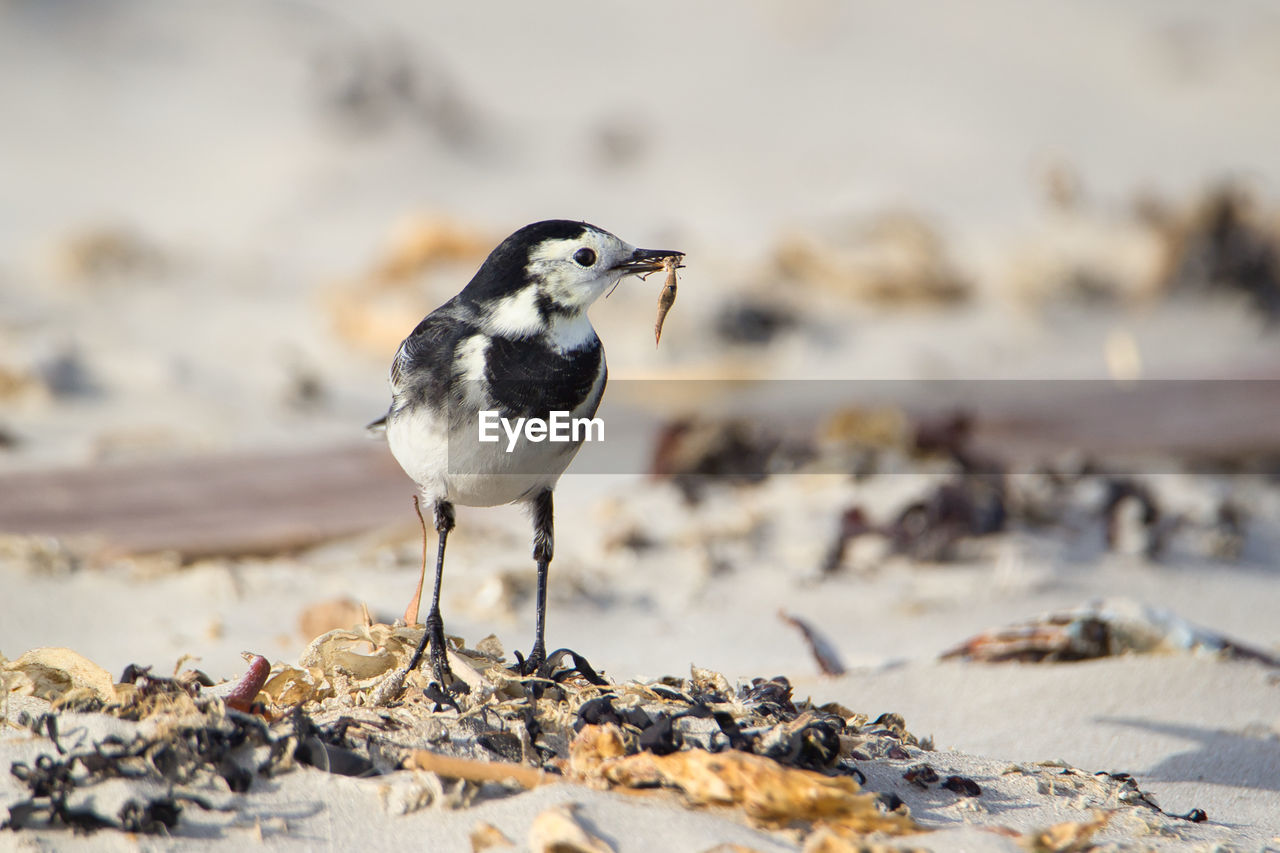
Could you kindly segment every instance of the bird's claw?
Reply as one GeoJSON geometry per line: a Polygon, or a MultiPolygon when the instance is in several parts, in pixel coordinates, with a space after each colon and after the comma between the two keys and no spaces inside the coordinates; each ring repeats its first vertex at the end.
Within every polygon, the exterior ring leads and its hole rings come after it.
{"type": "Polygon", "coordinates": [[[436,682],[443,686],[449,685],[455,678],[448,664],[446,648],[442,621],[429,616],[426,625],[432,674],[436,682]]]}
{"type": "Polygon", "coordinates": [[[522,676],[534,677],[551,681],[559,681],[575,673],[579,674],[591,684],[605,686],[610,683],[596,672],[582,656],[566,648],[559,649],[548,655],[539,647],[535,647],[527,660],[520,652],[514,652],[517,659],[516,671],[522,676]],[[572,659],[573,666],[566,669],[559,669],[565,657],[572,659]]]}
{"type": "Polygon", "coordinates": [[[541,672],[545,667],[547,660],[545,648],[542,644],[536,644],[526,659],[518,650],[515,654],[517,659],[517,670],[521,676],[528,676],[547,677],[541,672]]]}

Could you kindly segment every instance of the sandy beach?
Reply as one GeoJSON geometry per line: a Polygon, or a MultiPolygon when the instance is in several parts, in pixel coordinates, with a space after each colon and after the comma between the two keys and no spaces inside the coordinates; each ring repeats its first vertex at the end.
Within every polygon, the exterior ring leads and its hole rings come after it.
{"type": "Polygon", "coordinates": [[[657,851],[1280,850],[1280,162],[1280,14],[1264,3],[1109,5],[753,3],[742,7],[372,3],[166,4],[0,4],[0,362],[0,849],[352,849],[657,851]],[[548,642],[581,654],[607,683],[595,684],[567,658],[557,684],[517,678],[508,667],[533,638],[534,568],[522,509],[459,507],[441,595],[446,628],[472,692],[443,705],[419,671],[393,696],[377,686],[403,663],[421,628],[400,624],[423,553],[410,482],[365,424],[386,411],[391,354],[422,316],[458,291],[498,240],[525,223],[558,216],[590,221],[636,244],[685,250],[678,297],[655,350],[652,324],[662,276],[628,280],[590,312],[610,360],[603,442],[585,449],[556,487],[556,551],[550,574],[548,642]],[[236,707],[247,654],[261,657],[270,679],[236,707]]]}

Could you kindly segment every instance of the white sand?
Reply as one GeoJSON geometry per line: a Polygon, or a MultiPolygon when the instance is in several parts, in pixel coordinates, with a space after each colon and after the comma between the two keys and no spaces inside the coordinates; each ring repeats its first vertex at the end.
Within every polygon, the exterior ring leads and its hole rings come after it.
{"type": "MultiPolygon", "coordinates": [[[[690,265],[658,353],[648,339],[656,283],[627,286],[594,310],[615,377],[748,375],[775,378],[1107,377],[1106,343],[1118,330],[1136,342],[1143,376],[1186,378],[1274,370],[1280,342],[1232,300],[1079,310],[1028,310],[1011,295],[1055,246],[1100,253],[1109,267],[1144,249],[1123,209],[1148,188],[1183,202],[1210,183],[1233,175],[1271,198],[1280,183],[1280,108],[1275,89],[1280,19],[1268,4],[1081,3],[1038,8],[996,0],[949,9],[923,4],[754,4],[733,9],[664,3],[632,8],[580,3],[427,7],[388,0],[355,17],[343,4],[176,6],[11,3],[0,10],[0,326],[0,369],[26,377],[67,355],[84,365],[91,394],[0,396],[0,423],[19,443],[0,453],[0,470],[349,441],[385,407],[385,353],[335,336],[328,298],[375,267],[397,222],[425,211],[495,239],[529,220],[581,216],[639,244],[687,249],[690,265]],[[810,290],[774,294],[804,309],[807,330],[760,354],[729,351],[705,333],[720,299],[734,291],[769,292],[773,246],[788,232],[826,233],[887,208],[915,209],[938,225],[954,263],[980,296],[964,310],[878,313],[810,290]],[[355,131],[322,106],[341,57],[382,56],[395,44],[416,61],[423,90],[442,85],[461,98],[477,136],[463,152],[405,103],[374,102],[374,130],[355,131]],[[65,272],[69,244],[77,233],[122,227],[160,259],[87,281],[65,272]],[[1053,161],[1071,165],[1085,182],[1085,225],[1044,209],[1038,175],[1053,161]],[[325,396],[311,409],[288,402],[300,374],[318,378],[325,396]],[[633,159],[609,165],[602,129],[636,148],[633,159]]],[[[1142,815],[1169,833],[1141,837],[1131,809],[1102,839],[1182,851],[1280,845],[1280,687],[1265,666],[1170,655],[1062,665],[937,664],[936,655],[977,632],[1107,596],[1148,603],[1272,653],[1280,652],[1277,499],[1256,481],[1160,480],[1166,500],[1194,515],[1224,491],[1245,495],[1256,518],[1241,562],[1211,561],[1188,536],[1162,564],[1104,553],[1096,519],[1076,531],[1001,535],[956,565],[930,566],[856,553],[848,571],[818,583],[814,576],[840,510],[856,500],[882,519],[927,481],[903,476],[853,483],[785,477],[686,510],[672,488],[630,476],[567,476],[559,487],[550,640],[582,651],[616,678],[685,673],[692,662],[741,677],[787,674],[804,693],[867,713],[902,712],[911,731],[936,738],[936,763],[977,778],[986,792],[975,803],[907,787],[897,763],[866,762],[872,789],[900,791],[919,818],[943,831],[919,840],[933,850],[1013,850],[1013,840],[975,827],[1031,828],[1089,817],[1087,798],[1036,795],[1033,781],[1000,775],[1009,763],[1061,759],[1086,771],[1127,771],[1169,811],[1207,810],[1205,826],[1142,815]],[[841,680],[820,679],[799,635],[776,617],[781,606],[823,630],[853,670],[841,680]],[[641,554],[609,544],[638,527],[659,543],[641,554]]],[[[71,646],[117,674],[131,661],[167,668],[186,653],[217,679],[239,674],[245,649],[290,662],[305,644],[296,619],[310,603],[351,596],[387,619],[401,613],[417,568],[416,528],[407,508],[384,532],[293,557],[175,566],[160,559],[126,560],[43,576],[20,553],[0,550],[0,651],[11,659],[36,646],[71,646]]],[[[561,785],[460,812],[384,813],[371,783],[300,771],[270,782],[218,830],[196,818],[180,846],[242,846],[258,833],[276,849],[468,849],[466,833],[484,819],[521,842],[534,815],[555,802],[582,801],[584,818],[619,850],[703,850],[730,840],[764,851],[797,849],[729,817],[561,785]]],[[[496,631],[510,651],[530,642],[532,602],[490,594],[500,573],[529,574],[526,521],[517,510],[462,510],[451,546],[444,607],[449,630],[472,640],[496,631]]],[[[133,850],[139,842],[102,832],[92,837],[0,835],[0,845],[133,850]]],[[[467,263],[413,280],[399,295],[425,310],[458,289],[467,263]]],[[[28,758],[38,746],[6,727],[0,759],[28,758]]],[[[0,772],[0,806],[14,796],[13,779],[0,772]]]]}

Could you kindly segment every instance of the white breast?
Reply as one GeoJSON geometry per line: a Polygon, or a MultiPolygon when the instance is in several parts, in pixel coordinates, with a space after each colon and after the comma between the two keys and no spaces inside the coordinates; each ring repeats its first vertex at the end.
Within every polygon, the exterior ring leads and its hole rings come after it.
{"type": "MultiPolygon", "coordinates": [[[[507,453],[508,439],[500,428],[498,442],[480,443],[478,412],[450,428],[444,410],[429,406],[418,406],[390,418],[386,433],[391,452],[405,471],[421,488],[427,501],[446,500],[465,506],[496,506],[521,500],[555,484],[578,452],[582,443],[562,442],[530,442],[521,437],[512,451],[507,453]]],[[[571,416],[587,417],[593,414],[602,393],[607,370],[602,356],[592,395],[571,416]]]]}

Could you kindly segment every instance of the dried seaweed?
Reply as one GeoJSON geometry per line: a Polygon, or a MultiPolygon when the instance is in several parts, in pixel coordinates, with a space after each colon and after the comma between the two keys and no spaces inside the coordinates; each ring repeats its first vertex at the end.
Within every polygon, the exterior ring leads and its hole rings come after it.
{"type": "MultiPolygon", "coordinates": [[[[291,759],[289,732],[273,736],[262,723],[244,715],[218,717],[211,715],[194,723],[166,728],[151,736],[137,735],[130,740],[111,735],[86,748],[64,753],[59,757],[41,755],[33,763],[13,762],[9,772],[26,787],[31,796],[9,808],[9,816],[0,829],[68,828],[85,833],[106,828],[149,834],[167,834],[178,822],[184,802],[206,809],[214,808],[205,797],[175,786],[207,786],[219,779],[231,793],[240,793],[250,789],[254,778],[282,769],[291,759]],[[92,792],[100,783],[116,778],[165,786],[166,793],[155,796],[139,795],[126,801],[115,813],[103,814],[92,792]]],[[[52,717],[41,717],[33,724],[53,733],[52,717]]]]}
{"type": "MultiPolygon", "coordinates": [[[[148,667],[130,666],[110,701],[69,689],[60,699],[77,709],[147,722],[132,738],[109,738],[67,751],[59,737],[58,710],[24,723],[51,740],[57,752],[11,768],[29,791],[27,799],[12,806],[6,825],[14,829],[68,827],[84,831],[107,828],[145,833],[179,832],[184,808],[253,791],[261,779],[304,765],[329,773],[358,777],[386,776],[377,791],[385,809],[400,814],[429,806],[454,808],[554,781],[625,790],[661,788],[690,806],[732,807],[757,826],[855,842],[869,832],[898,834],[920,831],[897,794],[861,790],[867,779],[858,763],[907,761],[903,778],[920,788],[940,786],[962,797],[981,797],[982,788],[970,778],[943,774],[920,760],[931,744],[914,737],[899,714],[885,713],[873,719],[833,703],[819,706],[796,697],[788,679],[778,676],[734,684],[715,671],[693,667],[686,678],[668,677],[656,682],[609,682],[579,658],[546,677],[520,675],[488,639],[472,650],[453,637],[450,664],[471,689],[457,696],[432,696],[424,673],[403,671],[422,629],[374,624],[328,633],[313,642],[297,665],[277,663],[255,698],[253,715],[233,710],[215,694],[233,689],[227,684],[206,692],[196,672],[170,679],[151,675],[148,667]],[[95,792],[109,780],[128,780],[131,803],[95,807],[95,792]]],[[[1121,806],[1156,807],[1130,780],[1076,774],[1077,781],[1099,786],[1100,799],[1121,806]]]]}

